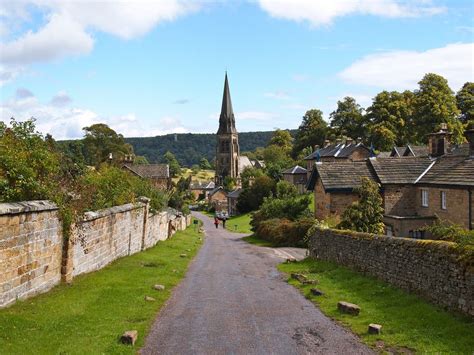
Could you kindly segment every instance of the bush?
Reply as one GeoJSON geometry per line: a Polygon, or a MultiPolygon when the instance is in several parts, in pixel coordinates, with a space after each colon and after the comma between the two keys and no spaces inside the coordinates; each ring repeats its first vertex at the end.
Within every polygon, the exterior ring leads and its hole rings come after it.
{"type": "Polygon", "coordinates": [[[308,231],[312,226],[315,220],[311,218],[303,218],[296,221],[292,221],[284,218],[282,219],[275,218],[262,221],[256,229],[255,233],[257,237],[270,242],[276,246],[283,246],[304,247],[308,246],[305,237],[308,231]]]}
{"type": "Polygon", "coordinates": [[[474,247],[474,231],[470,231],[463,228],[459,225],[451,223],[447,221],[439,220],[432,225],[424,228],[424,230],[430,232],[433,240],[441,240],[454,242],[459,244],[462,246],[469,246],[474,247]]]}

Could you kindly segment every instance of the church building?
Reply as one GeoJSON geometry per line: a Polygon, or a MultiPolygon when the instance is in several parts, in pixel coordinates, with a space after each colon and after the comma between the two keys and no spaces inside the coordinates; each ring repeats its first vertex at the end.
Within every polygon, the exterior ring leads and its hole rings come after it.
{"type": "Polygon", "coordinates": [[[223,184],[225,178],[229,176],[235,180],[238,186],[240,185],[240,173],[248,166],[253,166],[247,156],[240,156],[240,149],[238,139],[238,134],[235,125],[235,117],[233,111],[229,87],[227,74],[226,72],[225,79],[224,88],[221,111],[219,119],[219,127],[217,133],[216,160],[215,182],[217,187],[223,184]]]}

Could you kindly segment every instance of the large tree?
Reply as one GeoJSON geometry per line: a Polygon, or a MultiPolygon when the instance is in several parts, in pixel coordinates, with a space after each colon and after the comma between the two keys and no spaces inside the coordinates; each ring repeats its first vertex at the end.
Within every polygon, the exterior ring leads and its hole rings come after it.
{"type": "Polygon", "coordinates": [[[439,75],[428,72],[419,83],[419,89],[415,91],[413,121],[410,130],[413,134],[417,142],[426,142],[428,134],[433,132],[438,129],[441,123],[446,123],[450,132],[452,132],[452,140],[455,144],[464,141],[462,123],[458,118],[460,114],[453,91],[450,88],[446,79],[439,75]]]}
{"type": "Polygon", "coordinates": [[[324,142],[327,132],[328,126],[322,115],[322,111],[315,109],[311,109],[306,112],[300,125],[297,131],[293,147],[293,156],[296,157],[298,156],[299,152],[308,147],[313,147],[316,145],[322,146],[324,142]]]}
{"type": "Polygon", "coordinates": [[[163,160],[165,163],[169,165],[169,170],[171,177],[175,177],[180,173],[181,169],[180,165],[176,158],[174,154],[169,151],[167,151],[163,156],[163,160]]]}
{"type": "Polygon", "coordinates": [[[338,136],[348,136],[354,139],[367,137],[366,124],[364,114],[364,109],[358,104],[354,98],[350,97],[346,97],[341,101],[337,101],[337,109],[330,114],[330,125],[338,136]]]}
{"type": "Polygon", "coordinates": [[[456,95],[457,106],[461,112],[461,120],[465,123],[470,120],[474,120],[474,82],[466,82],[456,95]]]}
{"type": "Polygon", "coordinates": [[[280,147],[282,150],[289,153],[291,151],[293,138],[288,130],[284,130],[276,129],[273,134],[268,144],[268,146],[273,145],[280,147]]]}
{"type": "Polygon", "coordinates": [[[413,112],[413,104],[414,94],[410,91],[406,91],[402,93],[395,91],[389,92],[383,91],[376,95],[371,106],[367,108],[367,112],[366,116],[369,121],[370,143],[373,143],[376,148],[380,150],[389,150],[395,145],[403,145],[410,142],[410,133],[408,129],[413,112]]]}
{"type": "Polygon", "coordinates": [[[130,144],[126,143],[123,136],[117,133],[107,125],[102,123],[98,123],[82,129],[85,131],[85,137],[83,141],[86,159],[88,164],[97,166],[100,164],[109,160],[109,155],[112,154],[113,161],[121,161],[124,155],[131,154],[133,153],[133,148],[130,144]]]}

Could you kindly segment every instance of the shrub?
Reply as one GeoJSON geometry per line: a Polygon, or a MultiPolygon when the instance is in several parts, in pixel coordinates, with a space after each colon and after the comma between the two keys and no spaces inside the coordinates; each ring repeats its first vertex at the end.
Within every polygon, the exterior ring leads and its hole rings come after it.
{"type": "Polygon", "coordinates": [[[432,239],[449,241],[457,243],[463,246],[469,246],[474,247],[474,231],[470,231],[463,228],[459,225],[451,223],[447,221],[439,220],[433,224],[423,229],[431,233],[432,239]]]}
{"type": "Polygon", "coordinates": [[[292,221],[284,218],[280,219],[275,218],[263,221],[259,224],[255,232],[257,237],[271,242],[273,245],[278,246],[306,247],[307,245],[305,236],[315,221],[311,218],[303,218],[296,221],[292,221]]]}

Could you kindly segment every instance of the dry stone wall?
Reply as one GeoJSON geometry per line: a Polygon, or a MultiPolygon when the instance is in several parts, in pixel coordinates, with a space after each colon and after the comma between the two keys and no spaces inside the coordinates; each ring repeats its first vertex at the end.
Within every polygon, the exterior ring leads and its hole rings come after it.
{"type": "Polygon", "coordinates": [[[375,236],[369,234],[327,229],[318,229],[309,241],[309,248],[311,257],[334,262],[376,277],[405,290],[415,293],[434,303],[450,309],[474,316],[474,266],[461,257],[460,252],[453,243],[441,241],[433,241],[375,236]]]}
{"type": "Polygon", "coordinates": [[[0,308],[13,303],[18,299],[23,299],[38,293],[46,292],[60,282],[61,274],[62,229],[58,217],[57,206],[46,201],[31,201],[27,202],[0,204],[0,308]]]}
{"type": "Polygon", "coordinates": [[[75,276],[100,269],[118,258],[133,254],[155,245],[159,240],[165,240],[177,231],[185,229],[191,222],[191,217],[180,215],[174,209],[152,215],[149,210],[148,200],[144,198],[143,202],[128,204],[85,214],[82,220],[72,227],[69,239],[64,242],[57,207],[49,201],[33,201],[18,203],[0,204],[0,308],[14,303],[16,299],[26,298],[40,292],[46,292],[62,280],[70,282],[75,276]]]}

